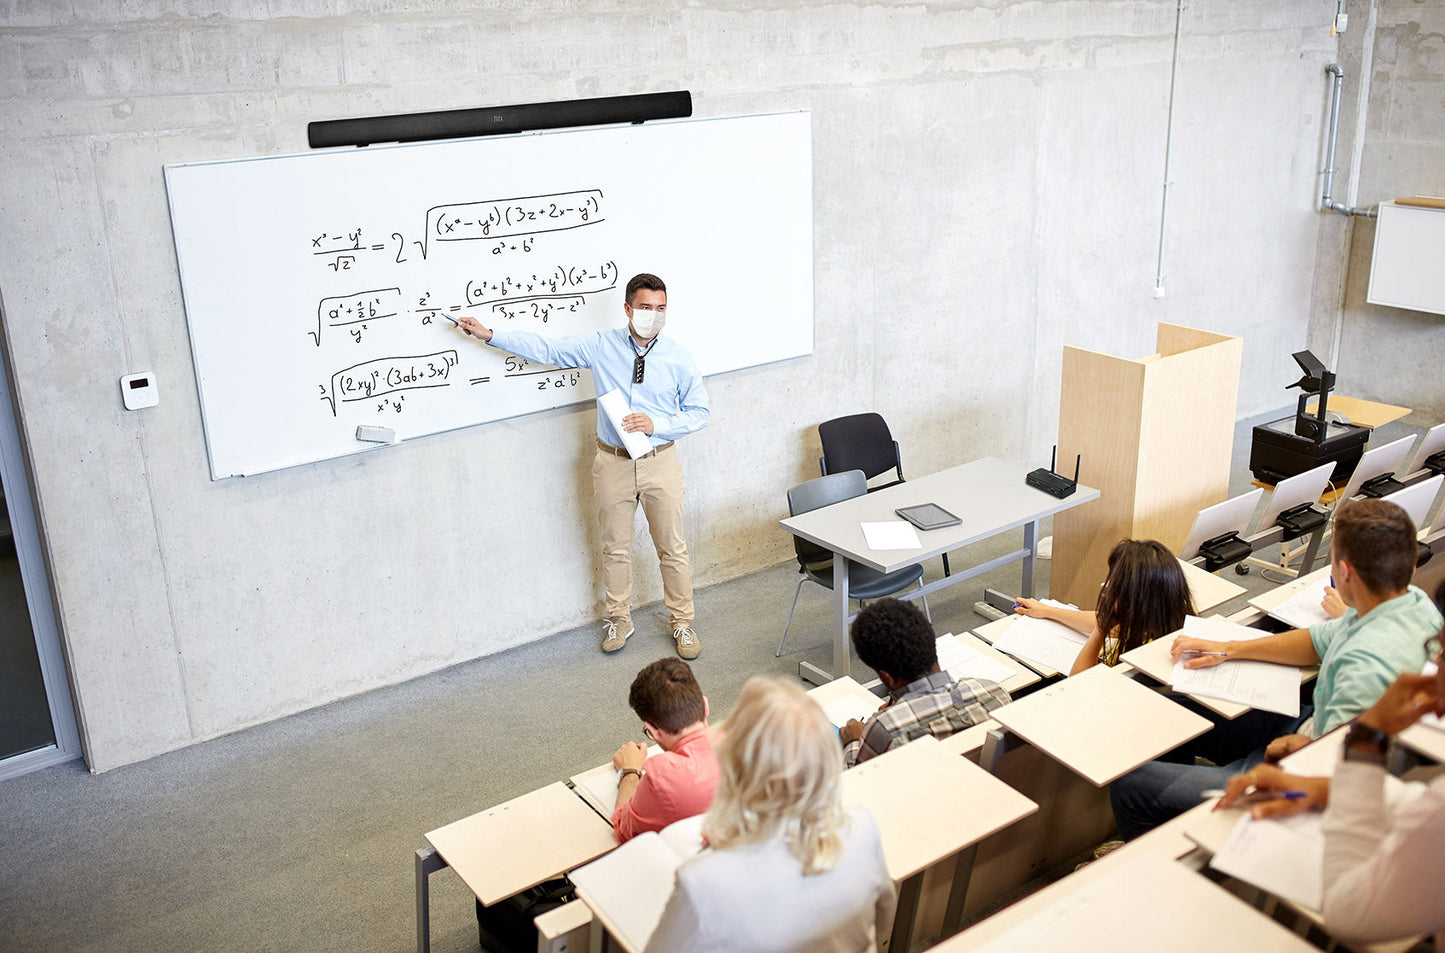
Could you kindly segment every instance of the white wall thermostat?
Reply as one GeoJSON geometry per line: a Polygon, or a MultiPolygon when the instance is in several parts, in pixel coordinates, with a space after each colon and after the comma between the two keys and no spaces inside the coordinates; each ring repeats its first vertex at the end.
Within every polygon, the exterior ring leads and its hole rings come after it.
{"type": "Polygon", "coordinates": [[[158,389],[153,371],[123,376],[120,381],[124,405],[129,410],[133,410],[156,406],[158,402],[158,389]]]}

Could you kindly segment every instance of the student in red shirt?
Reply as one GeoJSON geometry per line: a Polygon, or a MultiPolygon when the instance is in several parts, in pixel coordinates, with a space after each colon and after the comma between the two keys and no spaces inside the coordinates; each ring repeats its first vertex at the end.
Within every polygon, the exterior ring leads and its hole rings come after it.
{"type": "Polygon", "coordinates": [[[711,805],[718,778],[718,767],[707,725],[708,704],[687,662],[670,656],[649,664],[633,679],[628,703],[641,719],[646,736],[664,750],[648,759],[646,746],[633,742],[626,743],[613,755],[613,764],[620,772],[617,802],[611,821],[619,844],[642,832],[659,830],[678,820],[706,812],[711,805]]]}

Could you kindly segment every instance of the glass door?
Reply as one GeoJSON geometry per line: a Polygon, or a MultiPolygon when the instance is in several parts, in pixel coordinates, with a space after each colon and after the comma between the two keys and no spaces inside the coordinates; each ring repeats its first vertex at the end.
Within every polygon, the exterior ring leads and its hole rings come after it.
{"type": "MultiPolygon", "coordinates": [[[[0,779],[79,757],[81,752],[68,679],[51,594],[49,576],[35,513],[28,469],[20,438],[7,349],[0,339],[0,487],[5,505],[0,510],[0,779]]],[[[0,298],[0,330],[5,327],[4,304],[0,298]]]]}

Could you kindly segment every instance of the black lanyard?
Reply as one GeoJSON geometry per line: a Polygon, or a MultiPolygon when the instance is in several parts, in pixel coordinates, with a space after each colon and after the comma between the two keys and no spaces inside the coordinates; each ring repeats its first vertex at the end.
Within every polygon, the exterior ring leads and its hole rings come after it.
{"type": "Polygon", "coordinates": [[[647,355],[657,342],[656,336],[648,345],[647,348],[639,353],[635,343],[631,340],[629,334],[629,342],[636,355],[633,368],[632,379],[632,384],[639,384],[643,383],[645,374],[645,359],[647,355]]]}

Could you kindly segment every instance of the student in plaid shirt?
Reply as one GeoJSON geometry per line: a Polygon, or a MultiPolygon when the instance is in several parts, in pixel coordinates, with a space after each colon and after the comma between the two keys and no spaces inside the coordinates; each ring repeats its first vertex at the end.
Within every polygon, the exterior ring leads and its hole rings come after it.
{"type": "Polygon", "coordinates": [[[845,764],[850,767],[925,735],[943,738],[985,720],[988,712],[1009,702],[1011,697],[996,682],[980,679],[955,679],[939,668],[934,630],[922,612],[907,602],[882,598],[861,610],[850,628],[851,639],[861,661],[873,668],[890,695],[885,705],[865,722],[852,719],[839,732],[845,747],[845,764]]]}

